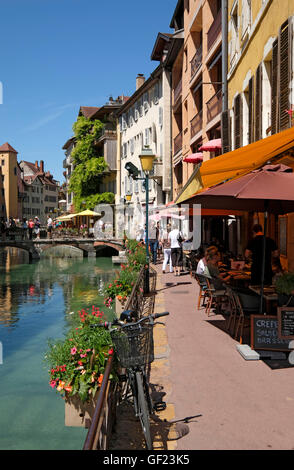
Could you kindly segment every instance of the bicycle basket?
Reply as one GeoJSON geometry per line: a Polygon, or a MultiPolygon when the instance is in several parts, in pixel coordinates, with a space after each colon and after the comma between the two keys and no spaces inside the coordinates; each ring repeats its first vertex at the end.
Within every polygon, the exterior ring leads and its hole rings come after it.
{"type": "Polygon", "coordinates": [[[142,325],[139,324],[134,326],[130,325],[118,330],[111,332],[111,336],[117,356],[122,366],[127,368],[141,366],[151,363],[154,359],[153,327],[154,326],[146,324],[142,325]]]}

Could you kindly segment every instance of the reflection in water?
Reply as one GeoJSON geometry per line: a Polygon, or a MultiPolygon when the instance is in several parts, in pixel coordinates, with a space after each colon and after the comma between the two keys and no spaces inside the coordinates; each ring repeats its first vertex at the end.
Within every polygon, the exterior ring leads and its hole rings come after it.
{"type": "Polygon", "coordinates": [[[86,431],[82,428],[64,428],[64,402],[48,387],[48,375],[43,360],[48,338],[60,338],[67,329],[73,317],[72,312],[76,312],[80,309],[99,305],[108,317],[112,319],[113,311],[104,310],[103,295],[104,285],[113,277],[114,269],[110,258],[48,258],[29,264],[27,252],[10,248],[0,251],[0,340],[3,345],[3,363],[0,367],[0,384],[1,390],[0,413],[0,449],[81,449],[86,431]],[[16,416],[12,421],[11,415],[16,416]]]}

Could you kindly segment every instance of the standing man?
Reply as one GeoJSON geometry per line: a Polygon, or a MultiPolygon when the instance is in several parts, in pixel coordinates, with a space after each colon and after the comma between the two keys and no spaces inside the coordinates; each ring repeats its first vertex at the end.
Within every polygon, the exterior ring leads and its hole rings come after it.
{"type": "Polygon", "coordinates": [[[40,225],[41,225],[38,217],[36,215],[35,220],[35,230],[36,238],[39,239],[40,239],[40,225]]]}
{"type": "Polygon", "coordinates": [[[159,232],[155,223],[153,222],[150,228],[149,229],[149,235],[148,233],[150,252],[151,250],[152,261],[155,265],[157,261],[157,254],[158,238],[159,232]]]}
{"type": "MultiPolygon", "coordinates": [[[[251,285],[261,285],[262,270],[263,254],[263,230],[261,224],[255,224],[252,229],[253,235],[253,239],[249,242],[245,251],[245,259],[252,258],[251,277],[251,285]]],[[[278,258],[279,255],[276,243],[270,237],[266,237],[265,265],[264,285],[271,285],[272,283],[273,272],[272,269],[272,258],[278,258]]]]}
{"type": "Polygon", "coordinates": [[[48,238],[52,239],[52,231],[53,223],[52,219],[50,215],[48,215],[47,218],[47,230],[48,238]]]}

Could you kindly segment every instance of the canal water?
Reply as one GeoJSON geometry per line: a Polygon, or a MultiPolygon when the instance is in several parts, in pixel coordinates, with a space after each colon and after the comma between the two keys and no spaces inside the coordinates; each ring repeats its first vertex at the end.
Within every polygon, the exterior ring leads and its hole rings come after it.
{"type": "Polygon", "coordinates": [[[70,325],[72,312],[95,305],[101,307],[108,319],[113,318],[113,312],[103,305],[103,287],[114,275],[115,269],[110,258],[61,257],[60,252],[57,257],[50,256],[29,265],[27,252],[10,248],[0,251],[0,353],[3,349],[2,359],[0,354],[0,449],[13,450],[61,450],[82,449],[87,430],[83,428],[64,427],[64,401],[49,385],[48,373],[44,358],[49,338],[62,338],[70,325]]]}

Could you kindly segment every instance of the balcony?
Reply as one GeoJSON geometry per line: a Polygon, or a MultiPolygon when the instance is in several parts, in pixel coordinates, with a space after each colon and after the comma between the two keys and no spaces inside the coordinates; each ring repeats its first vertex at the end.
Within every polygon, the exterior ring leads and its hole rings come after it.
{"type": "Polygon", "coordinates": [[[99,141],[105,139],[110,138],[116,138],[117,135],[116,128],[112,123],[109,123],[105,124],[102,130],[101,135],[99,139],[99,141]]]}
{"type": "Polygon", "coordinates": [[[174,155],[181,151],[182,147],[182,130],[174,139],[174,155]]]}
{"type": "Polygon", "coordinates": [[[182,93],[182,79],[180,79],[179,83],[177,85],[174,90],[174,98],[173,103],[176,104],[176,103],[180,97],[182,93]]]}
{"type": "Polygon", "coordinates": [[[201,67],[202,63],[202,44],[197,50],[194,56],[191,61],[191,81],[195,75],[201,67]]]}
{"type": "Polygon", "coordinates": [[[208,122],[212,121],[215,117],[221,113],[222,109],[222,91],[221,89],[206,103],[207,111],[207,122],[208,122]]]}
{"type": "Polygon", "coordinates": [[[199,132],[202,130],[203,117],[203,113],[202,110],[190,121],[191,135],[191,139],[199,132]]]}
{"type": "Polygon", "coordinates": [[[221,9],[220,9],[207,34],[207,50],[209,51],[217,39],[220,33],[221,33],[222,21],[222,14],[221,9]]]}

